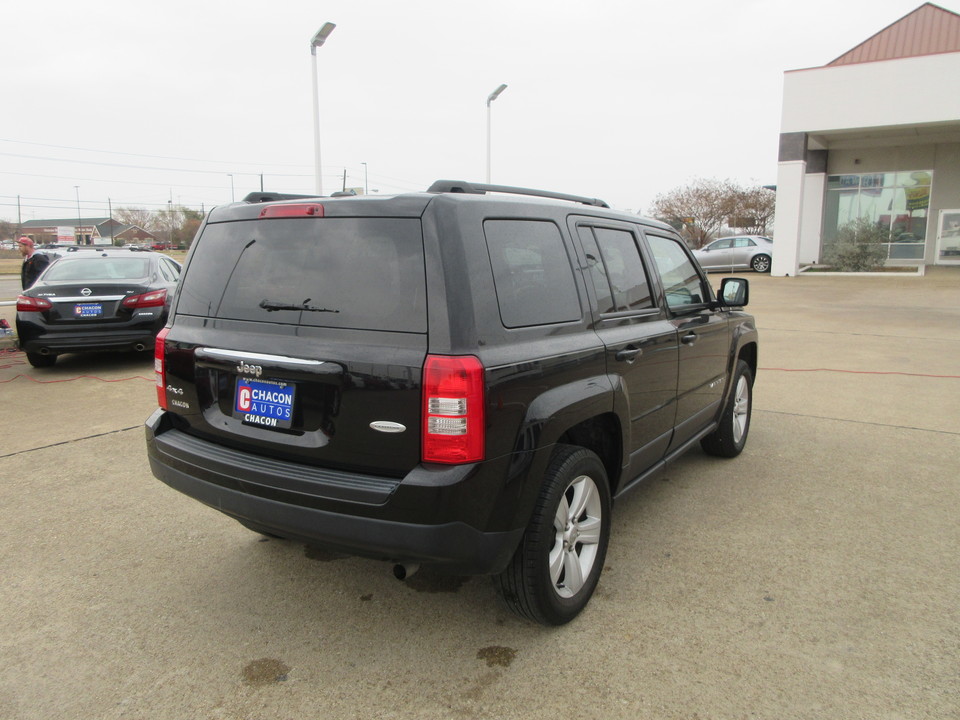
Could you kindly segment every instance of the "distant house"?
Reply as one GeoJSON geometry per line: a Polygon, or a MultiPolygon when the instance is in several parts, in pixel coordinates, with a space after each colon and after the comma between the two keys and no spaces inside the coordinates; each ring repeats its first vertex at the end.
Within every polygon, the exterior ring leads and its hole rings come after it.
{"type": "Polygon", "coordinates": [[[927,2],[823,67],[785,72],[778,170],[773,275],[795,275],[801,265],[821,261],[842,226],[864,218],[888,230],[887,265],[960,264],[960,97],[954,84],[960,75],[960,15],[927,2]]]}
{"type": "Polygon", "coordinates": [[[65,219],[31,220],[21,224],[21,234],[31,238],[38,245],[53,243],[62,244],[95,245],[150,244],[156,241],[156,235],[138,226],[124,224],[109,218],[65,219]]]}

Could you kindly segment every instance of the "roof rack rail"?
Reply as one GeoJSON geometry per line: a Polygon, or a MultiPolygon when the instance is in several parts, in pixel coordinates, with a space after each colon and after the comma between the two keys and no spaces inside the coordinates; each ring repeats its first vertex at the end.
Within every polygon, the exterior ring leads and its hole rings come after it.
{"type": "Polygon", "coordinates": [[[294,194],[270,192],[251,192],[243,198],[243,202],[250,203],[254,203],[271,202],[281,200],[303,199],[320,197],[315,194],[294,194]]]}
{"type": "Polygon", "coordinates": [[[604,201],[599,199],[562,193],[525,188],[500,185],[485,184],[448,180],[438,180],[429,187],[427,192],[436,193],[453,193],[484,194],[488,192],[493,192],[532,196],[569,201],[597,207],[606,208],[611,207],[604,201]]]}

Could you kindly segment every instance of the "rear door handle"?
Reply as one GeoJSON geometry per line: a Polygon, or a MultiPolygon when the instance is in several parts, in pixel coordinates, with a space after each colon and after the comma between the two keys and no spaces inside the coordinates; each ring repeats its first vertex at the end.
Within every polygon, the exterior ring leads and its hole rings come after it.
{"type": "Polygon", "coordinates": [[[622,349],[616,353],[615,357],[617,361],[624,361],[630,363],[634,361],[638,356],[642,354],[642,350],[643,349],[629,346],[623,349],[622,349]]]}
{"type": "Polygon", "coordinates": [[[686,345],[691,345],[695,343],[697,339],[696,333],[691,332],[681,338],[681,342],[686,345]]]}

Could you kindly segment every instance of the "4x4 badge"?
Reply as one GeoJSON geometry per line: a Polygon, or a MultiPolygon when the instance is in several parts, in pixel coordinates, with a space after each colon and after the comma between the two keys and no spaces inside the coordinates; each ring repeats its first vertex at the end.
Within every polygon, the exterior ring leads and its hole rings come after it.
{"type": "Polygon", "coordinates": [[[407,429],[405,426],[399,423],[387,421],[375,421],[370,423],[371,428],[380,432],[391,433],[398,433],[403,432],[407,429]]]}

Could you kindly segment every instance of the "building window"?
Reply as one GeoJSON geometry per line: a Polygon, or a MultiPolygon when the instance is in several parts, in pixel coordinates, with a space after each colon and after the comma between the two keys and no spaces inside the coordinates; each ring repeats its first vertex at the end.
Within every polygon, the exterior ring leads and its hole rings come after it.
{"type": "Polygon", "coordinates": [[[888,234],[889,240],[887,244],[888,258],[892,260],[923,259],[932,179],[932,170],[879,173],[834,175],[828,176],[823,229],[823,241],[825,246],[834,241],[839,227],[862,218],[878,223],[888,234]]]}

